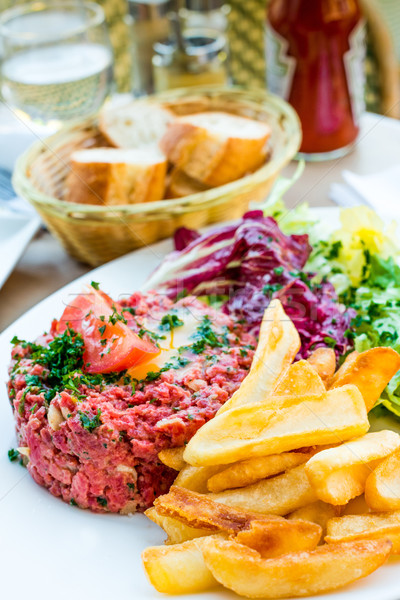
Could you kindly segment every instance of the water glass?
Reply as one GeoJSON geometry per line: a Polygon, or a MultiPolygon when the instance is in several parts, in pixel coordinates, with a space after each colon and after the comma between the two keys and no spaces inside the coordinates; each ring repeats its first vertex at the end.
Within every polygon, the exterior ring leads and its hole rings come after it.
{"type": "Polygon", "coordinates": [[[104,11],[97,4],[75,0],[53,1],[49,0],[16,7],[5,11],[0,18],[0,44],[3,49],[3,60],[1,72],[1,91],[4,103],[35,122],[60,125],[63,121],[87,116],[96,112],[104,102],[111,89],[113,57],[105,23],[104,11]]]}

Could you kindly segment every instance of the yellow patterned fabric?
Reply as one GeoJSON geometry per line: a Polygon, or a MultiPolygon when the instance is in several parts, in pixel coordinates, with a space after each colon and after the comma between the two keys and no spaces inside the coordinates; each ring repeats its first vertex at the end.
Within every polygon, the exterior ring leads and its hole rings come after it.
{"type": "Polygon", "coordinates": [[[377,0],[378,6],[387,24],[389,30],[391,34],[395,45],[397,58],[400,64],[400,4],[399,0],[377,0]]]}
{"type": "Polygon", "coordinates": [[[229,26],[228,33],[230,49],[230,58],[231,70],[234,83],[249,88],[259,87],[266,88],[264,46],[264,31],[266,16],[266,7],[269,0],[230,0],[231,11],[229,17],[229,26]]]}

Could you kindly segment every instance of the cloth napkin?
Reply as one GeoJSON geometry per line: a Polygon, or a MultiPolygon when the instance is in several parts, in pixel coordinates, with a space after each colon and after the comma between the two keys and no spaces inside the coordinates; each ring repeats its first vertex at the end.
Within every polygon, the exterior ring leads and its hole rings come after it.
{"type": "Polygon", "coordinates": [[[352,207],[360,204],[364,204],[375,210],[383,219],[395,219],[400,221],[400,165],[389,168],[377,173],[368,175],[359,175],[346,170],[341,173],[345,182],[332,184],[329,195],[331,200],[340,206],[345,207],[352,207]]]}
{"type": "Polygon", "coordinates": [[[2,216],[16,213],[25,216],[33,216],[37,217],[37,214],[33,207],[26,201],[16,196],[16,195],[11,183],[11,173],[4,169],[0,168],[0,217],[2,216]]]}

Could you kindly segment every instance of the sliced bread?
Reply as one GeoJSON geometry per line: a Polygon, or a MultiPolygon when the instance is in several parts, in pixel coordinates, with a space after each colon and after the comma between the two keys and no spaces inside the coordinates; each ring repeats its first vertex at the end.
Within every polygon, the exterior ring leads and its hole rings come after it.
{"type": "Polygon", "coordinates": [[[156,148],[150,149],[131,149],[127,150],[105,147],[74,151],[71,157],[71,170],[66,180],[66,198],[72,202],[92,204],[119,205],[155,201],[162,199],[165,191],[165,182],[167,163],[165,156],[156,148]]]}
{"type": "Polygon", "coordinates": [[[171,111],[160,106],[144,102],[134,102],[120,106],[114,106],[112,105],[104,107],[99,116],[99,126],[100,130],[112,146],[122,148],[137,148],[152,145],[158,145],[159,141],[167,129],[168,125],[175,119],[175,115],[171,111]]]}
{"type": "Polygon", "coordinates": [[[210,111],[179,117],[170,123],[167,130],[161,140],[160,147],[177,169],[181,170],[191,177],[209,186],[218,186],[237,179],[259,167],[265,159],[267,154],[267,142],[271,134],[271,130],[268,124],[247,118],[227,113],[210,111]]]}

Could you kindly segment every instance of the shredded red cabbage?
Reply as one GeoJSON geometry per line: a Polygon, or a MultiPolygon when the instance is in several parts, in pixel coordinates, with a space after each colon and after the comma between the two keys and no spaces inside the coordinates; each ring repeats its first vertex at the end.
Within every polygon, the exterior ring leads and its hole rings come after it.
{"type": "Polygon", "coordinates": [[[344,333],[350,328],[350,321],[355,316],[353,311],[340,303],[332,284],[325,280],[320,283],[312,282],[314,275],[303,270],[311,251],[307,234],[286,236],[272,217],[264,217],[262,211],[252,211],[245,214],[242,219],[234,224],[221,226],[203,235],[186,228],[178,229],[175,234],[175,246],[177,250],[166,257],[147,283],[146,289],[155,288],[164,289],[170,298],[174,298],[183,293],[198,295],[227,295],[222,310],[244,323],[248,330],[257,335],[264,312],[272,297],[280,299],[287,314],[293,321],[300,335],[302,344],[299,355],[305,359],[316,347],[329,345],[334,348],[337,356],[344,354],[351,347],[351,342],[344,333]]]}

